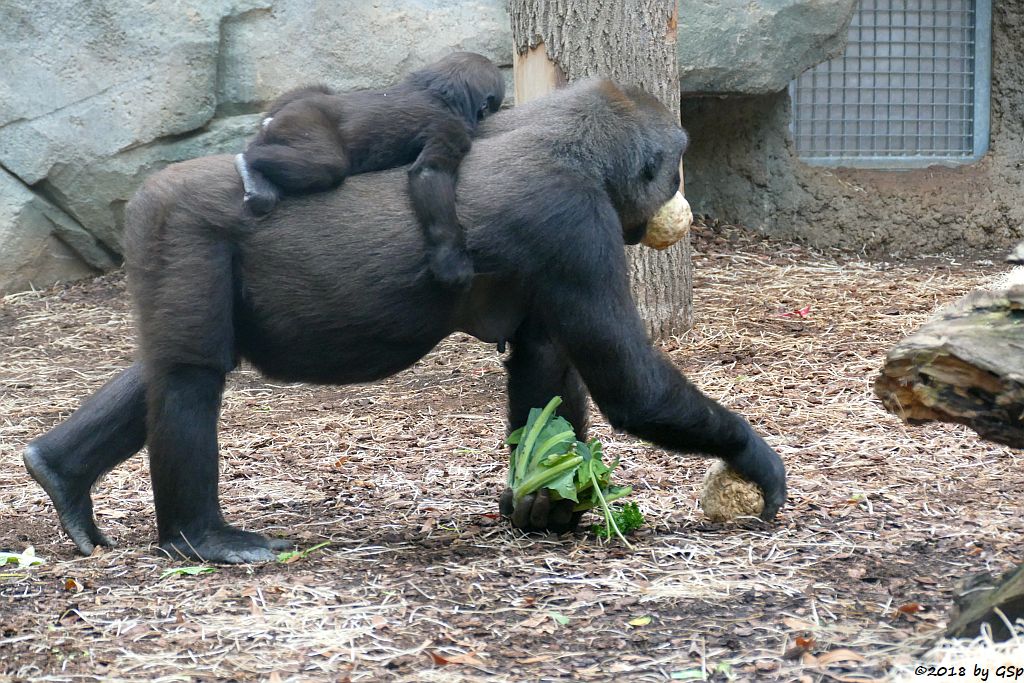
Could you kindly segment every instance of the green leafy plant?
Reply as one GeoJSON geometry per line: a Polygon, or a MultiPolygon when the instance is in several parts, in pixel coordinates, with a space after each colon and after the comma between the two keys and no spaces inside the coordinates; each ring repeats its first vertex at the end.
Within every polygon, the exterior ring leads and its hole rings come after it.
{"type": "Polygon", "coordinates": [[[216,573],[216,568],[211,566],[188,566],[169,569],[164,571],[160,577],[160,581],[173,576],[194,576],[202,574],[216,573]]]}
{"type": "MultiPolygon", "coordinates": [[[[635,503],[628,503],[611,510],[612,517],[616,525],[622,534],[626,535],[634,531],[643,525],[645,521],[644,517],[635,503]]],[[[600,537],[608,538],[612,535],[608,526],[593,525],[590,530],[596,535],[600,537]]]]}
{"type": "Polygon", "coordinates": [[[304,550],[296,551],[287,551],[279,553],[276,558],[278,563],[292,563],[304,559],[310,554],[318,550],[330,545],[330,541],[325,541],[304,550]]]}
{"type": "MultiPolygon", "coordinates": [[[[620,520],[625,523],[625,513],[611,510],[608,503],[628,495],[633,487],[611,485],[611,473],[619,463],[618,459],[606,464],[603,460],[603,450],[600,441],[594,439],[585,443],[577,439],[573,429],[567,420],[553,414],[563,400],[556,395],[543,409],[534,408],[530,412],[526,425],[512,432],[506,442],[516,447],[510,455],[507,485],[513,492],[513,499],[518,502],[525,496],[544,488],[548,489],[553,500],[570,500],[575,503],[574,511],[578,512],[600,507],[605,517],[605,538],[615,534],[628,546],[620,520]]],[[[633,504],[628,523],[629,531],[643,523],[642,516],[633,504]]]]}

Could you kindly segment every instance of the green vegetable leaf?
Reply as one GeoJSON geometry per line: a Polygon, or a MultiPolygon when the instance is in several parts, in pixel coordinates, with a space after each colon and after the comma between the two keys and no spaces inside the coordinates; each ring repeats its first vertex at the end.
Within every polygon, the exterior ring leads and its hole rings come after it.
{"type": "Polygon", "coordinates": [[[557,494],[556,498],[566,499],[578,502],[576,486],[574,482],[575,476],[575,472],[571,469],[563,472],[561,475],[545,484],[545,487],[557,494]]]}
{"type": "Polygon", "coordinates": [[[522,438],[523,433],[525,429],[524,427],[520,427],[509,434],[506,439],[505,444],[514,446],[519,444],[522,438]]]}
{"type": "Polygon", "coordinates": [[[169,569],[164,571],[160,577],[160,581],[173,576],[195,576],[201,574],[216,573],[216,568],[211,566],[188,566],[169,569]]]}
{"type": "Polygon", "coordinates": [[[557,612],[547,612],[548,616],[557,623],[562,626],[565,626],[569,624],[570,620],[569,618],[557,612]]]}
{"type": "Polygon", "coordinates": [[[525,478],[527,470],[531,462],[533,451],[541,432],[548,423],[555,410],[562,401],[561,397],[555,396],[549,402],[543,410],[531,409],[525,430],[523,439],[516,449],[516,480],[520,481],[525,478]]]}
{"type": "MultiPolygon", "coordinates": [[[[620,507],[617,507],[611,510],[611,517],[612,521],[622,535],[628,534],[634,531],[644,524],[644,518],[635,503],[628,503],[620,507]]],[[[606,523],[606,525],[593,525],[590,530],[596,535],[603,538],[608,538],[615,534],[612,529],[613,523],[606,523]]]]}
{"type": "Polygon", "coordinates": [[[548,486],[550,482],[556,480],[564,471],[572,471],[582,460],[578,455],[565,461],[554,467],[548,468],[537,468],[527,477],[518,484],[513,490],[514,498],[517,500],[535,491],[540,488],[548,486]]]}
{"type": "Polygon", "coordinates": [[[506,480],[516,502],[540,489],[549,489],[554,500],[572,500],[576,512],[600,507],[605,517],[604,536],[613,533],[629,546],[623,535],[643,524],[643,518],[635,507],[624,518],[622,510],[612,510],[608,504],[631,493],[631,486],[611,486],[611,473],[619,464],[618,459],[605,464],[602,444],[596,438],[586,443],[577,440],[571,424],[563,418],[554,414],[562,399],[556,396],[542,409],[531,408],[526,424],[510,433],[505,442],[515,447],[509,454],[509,472],[506,480]]]}
{"type": "MultiPolygon", "coordinates": [[[[604,493],[605,501],[609,503],[629,495],[632,491],[632,486],[619,486],[611,485],[604,493]]],[[[641,517],[641,525],[642,523],[642,515],[641,517]]]]}
{"type": "Polygon", "coordinates": [[[45,563],[44,559],[36,556],[32,546],[28,546],[23,553],[5,552],[0,552],[0,565],[11,564],[17,564],[19,568],[35,566],[41,565],[45,563]]]}
{"type": "Polygon", "coordinates": [[[672,680],[705,680],[705,675],[702,669],[696,668],[692,669],[676,671],[672,672],[670,676],[672,680]]]}

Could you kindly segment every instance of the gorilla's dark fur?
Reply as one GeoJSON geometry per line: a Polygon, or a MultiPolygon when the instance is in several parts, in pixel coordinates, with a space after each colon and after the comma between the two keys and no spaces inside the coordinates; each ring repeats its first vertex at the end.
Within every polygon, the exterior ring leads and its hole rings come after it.
{"type": "Polygon", "coordinates": [[[384,90],[335,94],[323,86],[310,86],[286,93],[271,105],[266,122],[243,156],[249,169],[245,202],[256,215],[266,214],[276,204],[278,187],[290,195],[333,189],[348,176],[409,165],[409,195],[424,235],[434,276],[449,287],[467,287],[474,271],[465,244],[465,237],[455,212],[455,188],[457,168],[468,151],[479,121],[499,109],[504,97],[505,84],[500,70],[484,56],[460,51],[415,72],[396,85],[384,90]]]}
{"type": "MultiPolygon", "coordinates": [[[[229,157],[207,157],[175,165],[151,177],[127,207],[126,247],[141,340],[139,361],[92,396],[69,420],[28,445],[25,464],[54,501],[64,528],[83,553],[108,542],[93,522],[90,488],[100,475],[149,444],[160,545],[170,552],[222,562],[267,561],[285,543],[227,525],[218,504],[217,416],[225,376],[243,356],[271,378],[338,384],[376,380],[408,367],[455,329],[490,342],[512,342],[507,365],[510,425],[522,425],[530,408],[543,405],[555,394],[565,397],[560,411],[585,438],[588,391],[612,425],[673,451],[718,456],[764,489],[764,519],[772,519],[786,498],[783,462],[743,419],[702,394],[650,343],[630,295],[623,244],[639,242],[653,213],[676,192],[686,136],[659,102],[639,91],[599,81],[582,83],[488,120],[461,168],[457,208],[478,273],[469,291],[456,300],[429,275],[423,235],[416,229],[403,169],[352,177],[337,191],[284,203],[256,229],[238,223],[237,206],[243,189],[229,157]]],[[[525,497],[510,512],[519,527],[563,529],[571,524],[571,502],[525,497]]]]}

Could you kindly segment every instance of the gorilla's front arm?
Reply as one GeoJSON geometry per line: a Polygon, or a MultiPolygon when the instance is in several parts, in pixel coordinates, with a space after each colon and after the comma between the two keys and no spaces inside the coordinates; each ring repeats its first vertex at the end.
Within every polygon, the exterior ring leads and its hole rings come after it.
{"type": "MultiPolygon", "coordinates": [[[[564,229],[557,232],[541,265],[535,298],[540,301],[527,341],[534,349],[525,352],[513,344],[514,354],[533,353],[533,367],[523,367],[521,362],[509,363],[511,427],[523,424],[530,408],[542,406],[552,394],[567,397],[560,411],[579,431],[585,428],[585,394],[577,388],[578,376],[612,426],[672,451],[719,457],[763,489],[766,501],[761,518],[772,520],[786,499],[785,470],[782,461],[744,419],[701,393],[650,342],[631,296],[618,219],[611,206],[594,199],[554,213],[553,225],[586,225],[580,234],[564,229]],[[527,382],[538,382],[538,390],[520,388],[521,400],[514,389],[527,382]]],[[[505,510],[521,527],[532,528],[571,525],[567,505],[550,505],[550,501],[528,497],[522,504],[526,509],[514,509],[506,493],[505,510]],[[546,510],[530,510],[539,502],[546,510]]]]}

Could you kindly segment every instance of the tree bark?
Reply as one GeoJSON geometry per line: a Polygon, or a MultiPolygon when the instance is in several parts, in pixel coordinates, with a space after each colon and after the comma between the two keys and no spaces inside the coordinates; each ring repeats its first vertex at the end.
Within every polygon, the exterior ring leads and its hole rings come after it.
{"type": "Polygon", "coordinates": [[[951,618],[945,634],[947,638],[974,638],[980,634],[982,624],[989,624],[994,642],[1008,640],[1012,635],[1007,623],[1013,624],[1019,619],[1024,619],[1024,565],[1020,565],[995,580],[986,573],[969,578],[961,593],[956,599],[956,608],[951,618]]]}
{"type": "Polygon", "coordinates": [[[943,421],[967,424],[983,438],[1019,448],[1024,447],[1024,285],[1019,284],[992,291],[980,290],[971,293],[942,311],[919,330],[894,346],[889,352],[880,377],[876,380],[875,391],[887,409],[909,422],[943,421]]]}
{"type": "MultiPolygon", "coordinates": [[[[567,82],[594,76],[608,77],[620,83],[640,86],[660,100],[678,117],[681,110],[676,47],[678,11],[676,0],[573,0],[508,0],[512,24],[516,103],[520,103],[541,95],[567,82]]],[[[631,268],[634,299],[652,337],[657,340],[684,333],[692,324],[692,266],[689,240],[685,239],[663,252],[638,247],[626,250],[631,268]]]]}

